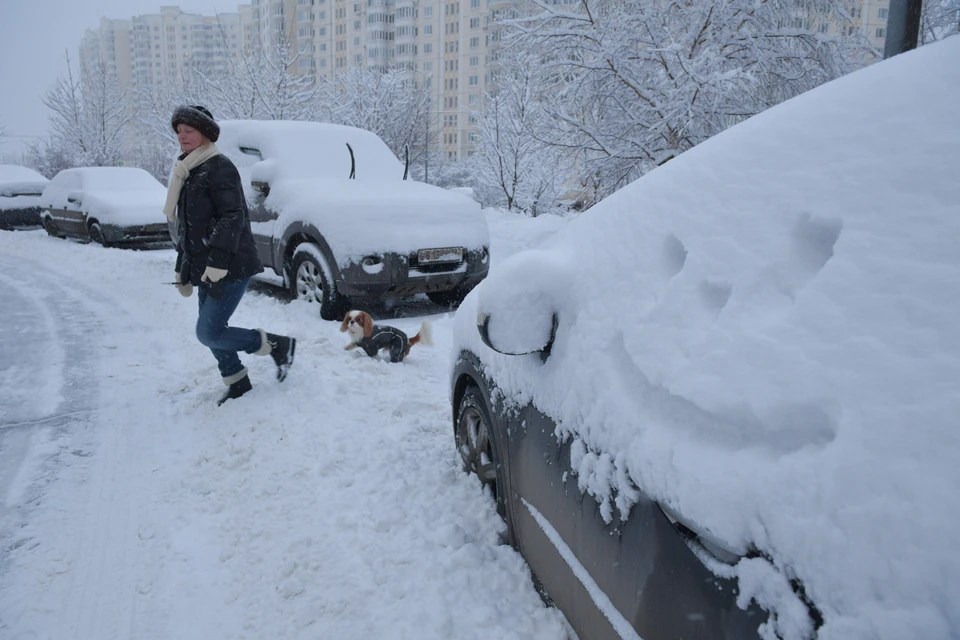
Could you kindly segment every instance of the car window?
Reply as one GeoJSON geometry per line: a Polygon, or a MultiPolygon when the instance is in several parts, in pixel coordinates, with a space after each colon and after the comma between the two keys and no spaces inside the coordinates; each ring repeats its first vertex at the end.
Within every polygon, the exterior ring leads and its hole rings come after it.
{"type": "Polygon", "coordinates": [[[67,194],[71,191],[80,190],[80,176],[74,171],[68,170],[59,173],[49,182],[43,192],[43,199],[41,203],[46,206],[65,207],[67,200],[67,194]]]}

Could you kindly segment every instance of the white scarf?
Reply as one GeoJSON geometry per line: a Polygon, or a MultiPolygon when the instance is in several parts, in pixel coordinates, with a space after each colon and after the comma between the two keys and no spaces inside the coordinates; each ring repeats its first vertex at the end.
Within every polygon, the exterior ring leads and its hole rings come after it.
{"type": "Polygon", "coordinates": [[[199,147],[191,152],[182,160],[176,161],[173,170],[163,211],[169,221],[173,222],[180,193],[183,184],[189,175],[191,170],[204,162],[220,153],[214,142],[207,145],[199,147]]]}

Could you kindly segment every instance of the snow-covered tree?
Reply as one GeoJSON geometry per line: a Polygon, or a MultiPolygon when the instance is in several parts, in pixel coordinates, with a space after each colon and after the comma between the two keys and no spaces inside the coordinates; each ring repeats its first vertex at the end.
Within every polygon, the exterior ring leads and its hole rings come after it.
{"type": "Polygon", "coordinates": [[[920,45],[936,41],[957,33],[960,28],[960,0],[925,0],[922,5],[919,41],[920,45]]]}
{"type": "Polygon", "coordinates": [[[212,71],[201,66],[194,67],[192,71],[202,84],[210,105],[226,118],[282,120],[311,120],[315,114],[319,89],[312,76],[293,72],[301,60],[313,61],[296,51],[287,37],[279,37],[272,45],[271,52],[259,47],[246,51],[229,61],[226,71],[219,69],[212,71]]]}
{"type": "Polygon", "coordinates": [[[472,114],[478,126],[477,152],[469,162],[475,171],[475,178],[481,186],[481,198],[485,203],[503,206],[508,209],[519,209],[535,215],[544,204],[558,201],[564,189],[564,181],[570,178],[569,164],[563,151],[544,142],[550,123],[542,108],[549,97],[538,92],[537,79],[539,61],[525,52],[515,49],[500,57],[498,76],[501,80],[495,90],[485,94],[481,110],[472,114]]]}
{"type": "Polygon", "coordinates": [[[553,126],[547,141],[578,156],[578,172],[590,176],[601,197],[655,166],[665,162],[728,127],[779,102],[850,71],[871,52],[860,36],[831,36],[819,31],[820,24],[850,25],[848,9],[842,0],[730,0],[720,3],[707,0],[579,0],[557,3],[552,0],[525,0],[520,6],[520,16],[506,22],[512,28],[505,33],[504,46],[524,48],[541,59],[538,93],[552,97],[542,105],[553,126]]]}
{"type": "Polygon", "coordinates": [[[404,69],[381,70],[376,68],[366,69],[353,68],[335,76],[332,82],[326,84],[323,98],[325,118],[334,123],[357,127],[377,133],[398,157],[403,158],[405,150],[409,149],[411,164],[421,162],[427,146],[425,142],[430,130],[430,97],[423,78],[413,77],[404,69]]]}
{"type": "Polygon", "coordinates": [[[133,118],[131,107],[126,91],[121,87],[115,74],[109,71],[101,58],[92,62],[88,69],[84,69],[80,81],[74,77],[68,53],[66,74],[60,76],[42,97],[43,102],[51,111],[50,120],[52,140],[49,147],[78,165],[95,166],[111,166],[123,157],[126,128],[133,118]]]}

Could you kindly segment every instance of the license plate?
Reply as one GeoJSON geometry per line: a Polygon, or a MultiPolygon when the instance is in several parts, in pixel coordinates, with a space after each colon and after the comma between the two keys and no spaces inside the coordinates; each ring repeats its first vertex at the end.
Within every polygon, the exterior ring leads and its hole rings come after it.
{"type": "Polygon", "coordinates": [[[448,248],[442,248],[422,249],[418,251],[418,260],[419,264],[453,263],[462,262],[463,258],[463,247],[450,247],[448,248]]]}

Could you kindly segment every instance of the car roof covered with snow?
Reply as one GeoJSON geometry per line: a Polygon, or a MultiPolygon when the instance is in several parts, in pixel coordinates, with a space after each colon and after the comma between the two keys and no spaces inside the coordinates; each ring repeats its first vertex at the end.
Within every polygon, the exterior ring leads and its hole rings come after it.
{"type": "Polygon", "coordinates": [[[70,176],[70,182],[80,185],[74,188],[86,191],[150,191],[165,190],[162,184],[158,182],[155,178],[143,169],[131,167],[79,167],[65,170],[57,174],[54,179],[64,176],[70,176]]]}
{"type": "Polygon", "coordinates": [[[558,422],[558,437],[574,439],[579,484],[611,509],[628,512],[634,486],[742,552],[761,551],[727,570],[738,578],[742,595],[773,611],[782,637],[802,637],[806,612],[783,577],[797,577],[825,618],[819,638],[960,638],[960,499],[960,330],[960,118],[960,36],[879,63],[787,101],[725,131],[627,186],[583,214],[537,249],[517,254],[496,269],[459,308],[454,348],[475,351],[508,402],[531,402],[558,422]],[[478,312],[490,316],[490,337],[520,352],[548,336],[553,313],[559,321],[550,358],[502,356],[482,345],[476,327],[478,312]]]}
{"type": "Polygon", "coordinates": [[[354,166],[356,180],[402,180],[404,167],[383,141],[374,133],[358,128],[327,123],[296,121],[227,120],[220,122],[221,131],[217,146],[239,166],[265,160],[275,163],[275,174],[265,173],[255,177],[270,182],[277,178],[289,180],[322,177],[348,179],[354,166]],[[355,156],[351,164],[350,148],[355,156]]]}
{"type": "Polygon", "coordinates": [[[0,164],[0,185],[11,183],[45,183],[49,180],[38,172],[28,167],[19,165],[5,164],[0,164]]]}

